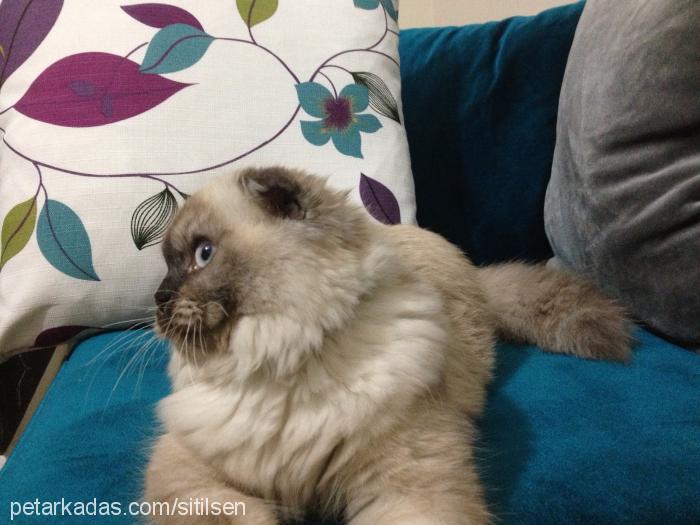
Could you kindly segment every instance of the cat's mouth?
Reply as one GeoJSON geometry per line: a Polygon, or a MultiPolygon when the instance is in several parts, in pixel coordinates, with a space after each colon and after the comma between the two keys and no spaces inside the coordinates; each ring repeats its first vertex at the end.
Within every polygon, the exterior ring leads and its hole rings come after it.
{"type": "Polygon", "coordinates": [[[204,347],[229,317],[229,312],[221,303],[214,301],[202,303],[187,299],[179,299],[171,304],[164,305],[158,309],[156,316],[155,330],[158,336],[183,345],[204,347]]]}

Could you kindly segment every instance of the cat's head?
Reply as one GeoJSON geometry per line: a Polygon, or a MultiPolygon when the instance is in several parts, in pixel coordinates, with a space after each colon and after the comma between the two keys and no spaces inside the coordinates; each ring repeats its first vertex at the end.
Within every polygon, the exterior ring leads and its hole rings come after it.
{"type": "Polygon", "coordinates": [[[348,201],[347,192],[338,192],[327,187],[325,179],[282,168],[248,170],[221,178],[189,198],[175,218],[164,239],[163,250],[168,272],[155,295],[157,310],[156,328],[160,335],[169,338],[182,353],[206,355],[217,352],[228,352],[252,366],[266,360],[284,359],[297,362],[301,357],[294,352],[313,350],[325,332],[341,326],[352,314],[352,310],[372,281],[372,240],[378,226],[360,209],[348,201]]]}

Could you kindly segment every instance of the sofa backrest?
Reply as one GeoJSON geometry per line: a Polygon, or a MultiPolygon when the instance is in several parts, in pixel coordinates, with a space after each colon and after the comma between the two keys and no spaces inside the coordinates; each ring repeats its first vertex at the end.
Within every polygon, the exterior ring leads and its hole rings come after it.
{"type": "Polygon", "coordinates": [[[543,260],[551,255],[543,224],[543,200],[552,165],[559,94],[567,58],[584,2],[552,9],[533,17],[518,17],[499,22],[470,26],[403,30],[400,39],[404,112],[416,189],[419,224],[441,234],[459,246],[478,264],[516,259],[543,260]]]}

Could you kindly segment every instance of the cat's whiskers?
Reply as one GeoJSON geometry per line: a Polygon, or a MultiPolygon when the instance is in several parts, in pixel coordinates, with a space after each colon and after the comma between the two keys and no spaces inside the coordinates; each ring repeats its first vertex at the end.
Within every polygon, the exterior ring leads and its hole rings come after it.
{"type": "MultiPolygon", "coordinates": [[[[170,327],[174,319],[174,315],[169,315],[168,322],[165,328],[160,327],[160,331],[162,332],[162,336],[167,339],[171,339],[170,327]]],[[[176,300],[176,298],[168,300],[165,304],[166,309],[170,308],[176,300]]]]}
{"type": "Polygon", "coordinates": [[[149,321],[155,321],[155,315],[148,315],[148,316],[129,319],[125,319],[102,325],[94,328],[99,329],[104,329],[120,325],[126,325],[132,323],[133,325],[137,325],[149,321]]]}
{"type": "MultiPolygon", "coordinates": [[[[85,367],[94,365],[98,359],[102,359],[100,363],[94,370],[85,394],[84,405],[87,403],[87,398],[98,375],[104,364],[108,362],[111,357],[116,354],[136,345],[144,338],[152,333],[149,331],[144,331],[132,339],[135,331],[125,331],[116,338],[93,358],[82,366],[85,367]]],[[[119,365],[124,357],[121,354],[119,365]]]]}
{"type": "MultiPolygon", "coordinates": [[[[137,360],[144,355],[148,345],[144,345],[139,347],[128,361],[121,371],[115,382],[105,403],[103,411],[103,416],[106,411],[116,390],[122,379],[131,366],[131,365],[139,361],[137,360]]],[[[136,340],[131,342],[129,346],[134,346],[135,341],[141,341],[144,337],[153,336],[152,332],[148,331],[145,331],[138,336],[136,340]]]]}
{"type": "MultiPolygon", "coordinates": [[[[152,339],[150,336],[146,341],[137,348],[132,357],[125,367],[123,373],[125,376],[129,369],[133,369],[135,371],[140,362],[142,362],[150,346],[152,339]]],[[[138,378],[137,383],[138,385],[138,378]]]]}
{"type": "Polygon", "coordinates": [[[205,354],[208,353],[207,338],[208,337],[202,337],[202,329],[204,324],[202,320],[202,325],[200,329],[200,337],[202,340],[203,350],[205,354]]]}
{"type": "Polygon", "coordinates": [[[204,309],[210,305],[213,305],[218,307],[226,318],[229,318],[229,315],[225,308],[217,301],[210,301],[206,303],[205,303],[202,308],[204,309]]]}
{"type": "MultiPolygon", "coordinates": [[[[201,316],[199,319],[199,331],[200,351],[204,354],[206,354],[206,344],[205,346],[206,337],[203,336],[204,321],[203,320],[201,316]]],[[[196,362],[194,363],[198,366],[196,362]]]]}
{"type": "Polygon", "coordinates": [[[164,339],[170,341],[172,338],[171,329],[171,325],[173,321],[173,317],[171,316],[168,320],[168,321],[164,329],[160,330],[162,331],[162,339],[164,339]]]}
{"type": "Polygon", "coordinates": [[[129,337],[133,331],[146,328],[152,326],[152,322],[156,320],[154,316],[148,316],[150,317],[136,318],[133,319],[105,325],[96,328],[102,329],[119,324],[123,324],[132,322],[136,322],[136,324],[132,325],[121,334],[108,344],[108,345],[82,366],[90,366],[103,355],[118,344],[129,338],[129,337]],[[151,321],[151,323],[145,323],[145,321],[151,321]],[[137,321],[141,321],[143,323],[138,323],[137,321]],[[139,326],[139,324],[143,324],[143,326],[139,326]]]}
{"type": "Polygon", "coordinates": [[[135,387],[135,389],[139,387],[145,375],[145,373],[152,358],[152,357],[158,353],[159,345],[159,341],[155,333],[151,332],[151,336],[150,340],[145,343],[144,348],[143,357],[141,360],[141,365],[139,369],[139,373],[135,387]]]}
{"type": "Polygon", "coordinates": [[[190,358],[189,357],[189,346],[188,341],[191,324],[191,315],[187,319],[187,326],[184,338],[184,348],[185,358],[188,362],[188,366],[187,367],[190,381],[193,385],[195,382],[192,373],[192,368],[190,363],[189,363],[190,358]]]}

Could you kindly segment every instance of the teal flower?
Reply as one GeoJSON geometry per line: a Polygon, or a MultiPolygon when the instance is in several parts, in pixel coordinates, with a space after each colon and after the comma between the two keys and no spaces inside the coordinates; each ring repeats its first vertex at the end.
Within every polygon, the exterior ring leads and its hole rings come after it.
{"type": "Polygon", "coordinates": [[[354,5],[359,8],[368,10],[372,10],[377,8],[381,4],[387,12],[388,15],[396,22],[398,18],[398,12],[395,7],[393,0],[354,0],[354,5]]]}
{"type": "Polygon", "coordinates": [[[334,146],[342,154],[359,158],[363,158],[361,150],[361,132],[373,133],[380,129],[382,125],[376,116],[369,114],[359,114],[369,106],[369,92],[365,86],[357,84],[350,84],[343,88],[339,95],[335,96],[321,84],[313,82],[307,82],[296,85],[300,105],[307,114],[322,120],[312,121],[301,121],[301,127],[303,135],[308,142],[317,146],[322,146],[332,139],[334,146]]]}

